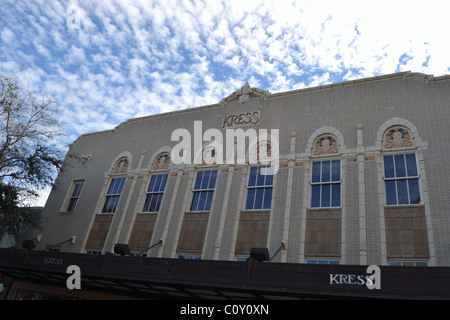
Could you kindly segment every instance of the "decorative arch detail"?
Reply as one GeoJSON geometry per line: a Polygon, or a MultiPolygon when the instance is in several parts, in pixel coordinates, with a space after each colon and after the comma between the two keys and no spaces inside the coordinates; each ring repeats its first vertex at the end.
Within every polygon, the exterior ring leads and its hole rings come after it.
{"type": "Polygon", "coordinates": [[[385,122],[379,129],[377,137],[377,145],[383,150],[392,150],[400,148],[413,148],[416,146],[416,142],[420,141],[417,128],[409,121],[403,118],[395,117],[385,122]]]}
{"type": "Polygon", "coordinates": [[[328,126],[324,126],[313,133],[310,137],[308,143],[307,152],[314,156],[334,155],[339,154],[341,149],[345,148],[343,136],[338,130],[332,127],[328,126]]]}
{"type": "Polygon", "coordinates": [[[170,153],[168,152],[160,152],[155,158],[152,165],[152,170],[164,170],[169,169],[170,159],[170,153]]]}
{"type": "Polygon", "coordinates": [[[120,154],[113,160],[111,170],[110,169],[111,174],[126,174],[128,171],[131,165],[132,157],[131,153],[127,151],[125,151],[120,154]]]}

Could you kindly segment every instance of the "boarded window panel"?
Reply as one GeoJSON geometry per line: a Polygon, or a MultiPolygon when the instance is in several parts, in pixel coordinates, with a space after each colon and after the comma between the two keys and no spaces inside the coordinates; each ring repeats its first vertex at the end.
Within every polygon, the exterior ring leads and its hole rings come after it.
{"type": "Polygon", "coordinates": [[[178,243],[177,252],[184,253],[201,253],[203,248],[204,240],[209,217],[209,213],[192,212],[194,213],[185,213],[183,221],[182,226],[178,243]]]}
{"type": "Polygon", "coordinates": [[[269,212],[242,212],[240,218],[237,238],[236,242],[235,253],[241,255],[247,255],[250,253],[250,249],[254,247],[267,247],[267,236],[269,220],[269,212]]]}

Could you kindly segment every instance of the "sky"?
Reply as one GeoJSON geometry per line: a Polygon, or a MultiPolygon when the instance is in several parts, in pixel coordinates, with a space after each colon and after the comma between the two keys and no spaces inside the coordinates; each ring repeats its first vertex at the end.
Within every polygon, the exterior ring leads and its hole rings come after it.
{"type": "Polygon", "coordinates": [[[127,119],[217,103],[247,82],[252,86],[275,93],[405,71],[420,72],[437,76],[450,74],[450,40],[449,31],[450,1],[446,0],[380,0],[376,1],[332,0],[265,1],[245,0],[98,0],[0,0],[0,73],[16,72],[17,78],[26,88],[39,95],[45,95],[56,101],[65,135],[57,142],[62,150],[67,151],[68,145],[82,134],[113,128],[127,119]]]}

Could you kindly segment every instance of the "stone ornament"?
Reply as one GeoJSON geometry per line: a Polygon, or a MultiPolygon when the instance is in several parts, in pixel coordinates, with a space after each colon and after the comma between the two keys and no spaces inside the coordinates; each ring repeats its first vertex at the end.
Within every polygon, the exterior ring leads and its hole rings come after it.
{"type": "Polygon", "coordinates": [[[396,126],[387,130],[384,136],[384,141],[383,145],[384,149],[390,149],[406,147],[412,147],[413,145],[411,140],[411,136],[409,130],[405,128],[400,126],[396,126]]]}
{"type": "Polygon", "coordinates": [[[335,136],[333,135],[327,134],[323,134],[316,139],[313,145],[313,155],[315,156],[331,154],[337,154],[339,151],[337,144],[337,140],[335,136]]]}
{"type": "Polygon", "coordinates": [[[170,156],[168,152],[162,152],[164,153],[160,153],[155,159],[154,163],[152,167],[152,170],[159,170],[168,169],[169,167],[170,160],[170,156]]]}
{"type": "Polygon", "coordinates": [[[116,163],[113,169],[112,174],[120,174],[127,173],[128,166],[129,162],[127,157],[121,157],[116,163]]]}

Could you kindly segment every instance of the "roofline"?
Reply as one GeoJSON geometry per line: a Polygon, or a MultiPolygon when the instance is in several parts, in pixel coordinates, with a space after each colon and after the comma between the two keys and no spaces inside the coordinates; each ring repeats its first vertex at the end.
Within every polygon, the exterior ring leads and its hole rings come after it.
{"type": "MultiPolygon", "coordinates": [[[[450,80],[450,75],[446,75],[437,77],[430,75],[418,72],[405,71],[403,72],[389,74],[354,80],[306,88],[276,93],[270,93],[268,97],[271,98],[287,96],[297,94],[304,94],[319,91],[331,89],[351,86],[389,80],[399,79],[406,80],[410,79],[423,82],[425,84],[429,84],[446,81],[450,80]]],[[[165,117],[191,112],[195,112],[200,110],[214,108],[223,106],[220,101],[218,103],[196,107],[189,108],[168,112],[150,115],[141,117],[131,118],[119,124],[112,129],[104,130],[82,134],[68,146],[72,147],[77,141],[87,137],[112,133],[117,132],[120,127],[128,125],[134,122],[143,121],[155,118],[165,117]]],[[[230,97],[233,93],[229,95],[230,97]]]]}

